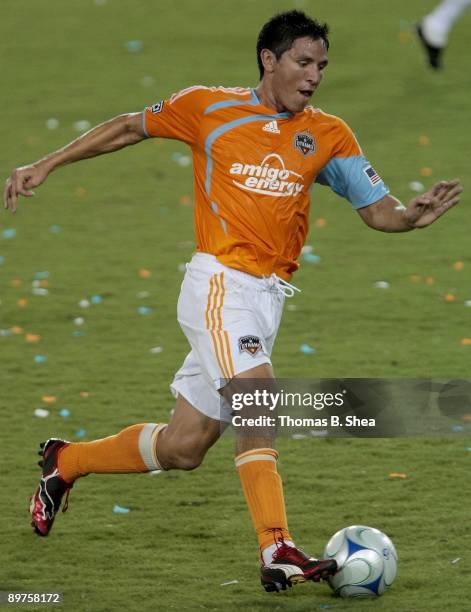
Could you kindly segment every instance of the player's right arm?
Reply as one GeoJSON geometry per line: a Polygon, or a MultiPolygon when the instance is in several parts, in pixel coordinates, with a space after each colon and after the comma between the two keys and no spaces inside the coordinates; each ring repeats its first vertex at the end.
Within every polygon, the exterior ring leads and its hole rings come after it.
{"type": "Polygon", "coordinates": [[[121,115],[97,126],[62,148],[29,165],[15,168],[6,182],[3,195],[4,208],[16,212],[18,196],[30,197],[34,195],[33,188],[41,185],[50,173],[57,168],[78,161],[118,150],[127,146],[135,144],[146,138],[142,124],[142,112],[121,115]]]}

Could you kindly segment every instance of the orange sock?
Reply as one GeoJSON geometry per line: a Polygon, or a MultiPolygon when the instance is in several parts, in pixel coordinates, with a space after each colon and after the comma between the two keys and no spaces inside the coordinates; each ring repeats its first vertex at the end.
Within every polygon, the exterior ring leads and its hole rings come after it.
{"type": "Polygon", "coordinates": [[[284,498],[282,481],[277,471],[276,463],[278,456],[278,452],[270,448],[262,448],[248,451],[237,456],[235,460],[244,493],[251,515],[253,524],[256,531],[261,551],[280,540],[293,540],[289,534],[288,529],[284,498]]]}
{"type": "Polygon", "coordinates": [[[71,443],[59,451],[58,465],[59,473],[66,481],[71,482],[77,478],[92,473],[121,473],[144,472],[161,469],[156,457],[155,450],[157,435],[167,424],[146,423],[133,425],[112,436],[94,441],[82,443],[71,443]]]}

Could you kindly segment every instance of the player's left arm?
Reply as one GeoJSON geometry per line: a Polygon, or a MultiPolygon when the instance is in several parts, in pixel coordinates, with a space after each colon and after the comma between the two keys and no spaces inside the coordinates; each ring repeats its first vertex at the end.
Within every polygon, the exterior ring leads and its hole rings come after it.
{"type": "Polygon", "coordinates": [[[370,227],[379,231],[388,232],[403,232],[426,227],[430,225],[459,202],[463,187],[458,179],[450,181],[441,181],[437,183],[429,190],[423,194],[413,199],[405,206],[397,199],[388,193],[375,203],[356,209],[364,222],[370,227]]]}

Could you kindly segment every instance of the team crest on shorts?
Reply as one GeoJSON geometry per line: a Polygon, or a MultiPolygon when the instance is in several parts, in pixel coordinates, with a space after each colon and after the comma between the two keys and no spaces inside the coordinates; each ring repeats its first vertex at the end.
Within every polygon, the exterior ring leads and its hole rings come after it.
{"type": "Polygon", "coordinates": [[[253,356],[262,348],[262,344],[260,338],[250,335],[249,335],[239,338],[239,348],[240,352],[246,351],[253,356]]]}
{"type": "Polygon", "coordinates": [[[299,151],[306,157],[316,152],[316,143],[314,138],[309,131],[305,131],[300,133],[296,133],[294,139],[294,147],[299,151]]]}

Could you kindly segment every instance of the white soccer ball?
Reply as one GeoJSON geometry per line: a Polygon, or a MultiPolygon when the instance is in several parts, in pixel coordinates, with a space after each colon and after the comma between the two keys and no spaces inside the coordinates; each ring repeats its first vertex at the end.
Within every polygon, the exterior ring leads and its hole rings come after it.
{"type": "Polygon", "coordinates": [[[390,538],[376,528],[360,525],[354,525],[337,531],[329,541],[324,550],[323,559],[336,559],[339,570],[335,575],[329,578],[329,583],[337,596],[346,597],[379,596],[392,584],[397,574],[398,558],[394,545],[390,538]]]}

